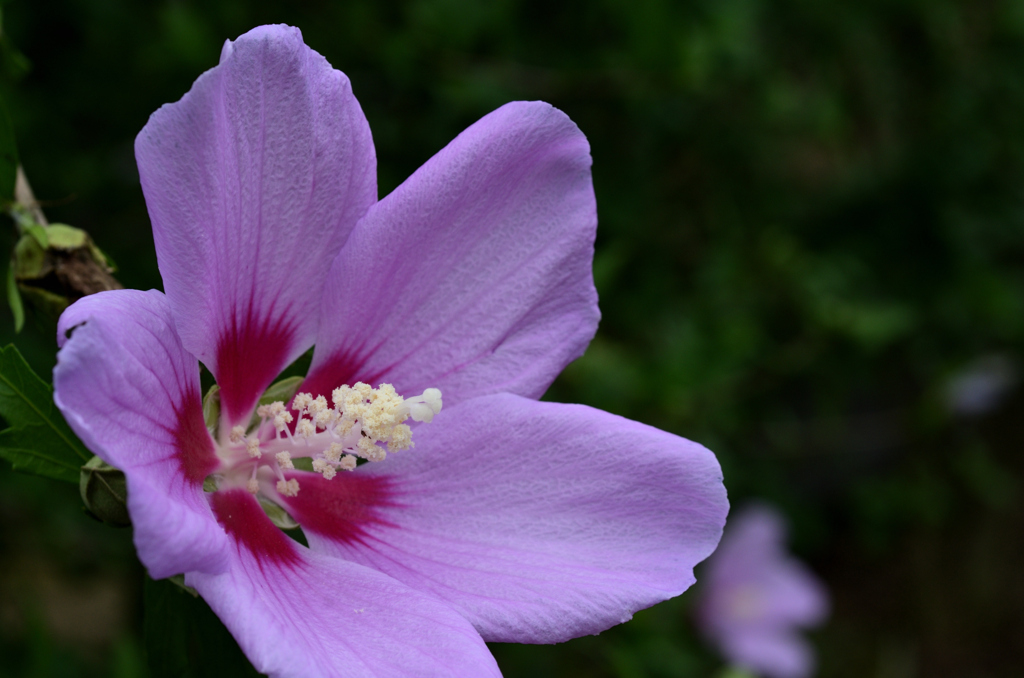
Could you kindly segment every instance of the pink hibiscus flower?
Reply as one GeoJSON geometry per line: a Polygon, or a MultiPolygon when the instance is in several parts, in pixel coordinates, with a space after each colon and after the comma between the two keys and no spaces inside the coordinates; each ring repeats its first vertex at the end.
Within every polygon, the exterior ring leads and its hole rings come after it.
{"type": "Polygon", "coordinates": [[[719,548],[705,566],[705,576],[696,616],[704,635],[735,665],[772,678],[807,678],[813,674],[815,665],[813,648],[800,634],[801,629],[819,626],[828,617],[829,597],[823,583],[805,566],[786,552],[786,521],[780,513],[767,505],[757,504],[746,508],[730,520],[729,526],[719,548]]]}
{"type": "Polygon", "coordinates": [[[225,44],[219,65],[202,75],[182,100],[156,111],[135,142],[165,292],[117,291],[86,297],[61,317],[54,398],[74,430],[96,454],[125,471],[137,553],[154,579],[181,573],[221,618],[258,671],[274,676],[499,675],[484,641],[555,642],[609,628],[641,609],[679,594],[693,583],[692,567],[716,548],[728,508],[720,468],[711,452],[679,437],[590,408],[536,401],[566,364],[583,353],[600,319],[591,270],[596,221],[588,142],[566,115],[542,102],[508,104],[472,125],[385,199],[376,201],[375,157],[370,130],[345,76],[306,46],[298,29],[267,25],[225,44]],[[315,343],[311,369],[294,401],[257,407],[259,398],[280,371],[315,343]],[[219,384],[222,406],[219,429],[207,431],[201,407],[198,360],[207,365],[219,384]],[[262,508],[269,503],[283,508],[302,525],[308,549],[275,527],[262,508]],[[298,457],[312,457],[315,473],[293,468],[298,457]]]}

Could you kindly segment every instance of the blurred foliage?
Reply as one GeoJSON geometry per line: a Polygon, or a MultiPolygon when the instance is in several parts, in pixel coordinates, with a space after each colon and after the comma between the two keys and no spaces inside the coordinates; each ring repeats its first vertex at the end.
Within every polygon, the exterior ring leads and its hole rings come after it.
{"type": "MultiPolygon", "coordinates": [[[[979,355],[1000,354],[1021,365],[1024,336],[1024,3],[1008,0],[775,0],[568,0],[269,1],[16,0],[4,6],[3,50],[15,44],[31,62],[0,84],[27,173],[50,218],[83,227],[120,265],[120,282],[142,289],[161,285],[132,152],[133,137],[160,104],[180,98],[200,71],[215,65],[222,42],[264,22],[299,25],[308,43],[349,75],[375,135],[382,196],[479,116],[512,99],[543,99],[566,111],[591,140],[600,221],[595,271],[604,318],[592,347],[552,388],[550,399],[584,402],[697,439],[719,454],[734,501],[757,495],[780,504],[793,520],[795,547],[827,581],[835,594],[834,619],[816,636],[824,676],[1012,676],[1024,665],[1024,585],[1017,564],[1024,555],[1022,398],[1015,393],[989,416],[957,419],[944,398],[949,378],[979,355]]],[[[495,646],[507,676],[709,676],[718,668],[690,630],[687,594],[603,635],[553,647],[495,646]]],[[[18,661],[0,662],[0,675],[139,675],[138,610],[123,611],[98,651],[61,634],[27,603],[11,603],[5,591],[0,612],[0,648],[18,661]]],[[[1,498],[3,545],[28,528],[46,534],[51,508],[34,517],[15,502],[40,503],[22,491],[1,498]]],[[[50,369],[55,348],[52,323],[35,316],[15,342],[40,372],[50,369]]],[[[100,572],[135,568],[115,548],[100,572]]],[[[11,322],[0,326],[0,344],[14,339],[11,322]]],[[[21,486],[5,467],[1,486],[21,486]]],[[[13,230],[0,243],[10,250],[13,230]]]]}

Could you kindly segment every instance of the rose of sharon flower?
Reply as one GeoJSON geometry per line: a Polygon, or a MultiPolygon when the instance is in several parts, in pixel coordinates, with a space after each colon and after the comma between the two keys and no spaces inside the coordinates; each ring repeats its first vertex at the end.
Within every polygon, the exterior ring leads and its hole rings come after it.
{"type": "Polygon", "coordinates": [[[535,400],[593,337],[599,317],[591,270],[596,217],[587,140],[563,113],[540,102],[507,104],[470,127],[381,202],[376,201],[375,158],[370,131],[346,77],[305,45],[297,28],[267,25],[225,44],[219,65],[202,75],[182,100],[156,111],[136,140],[136,154],[166,292],[116,291],[83,298],[61,316],[54,398],[76,432],[94,453],[125,471],[137,552],[153,578],[183,574],[230,630],[257,670],[272,676],[499,676],[484,641],[548,643],[597,632],[629,619],[634,611],[679,594],[693,583],[692,568],[716,547],[728,508],[718,463],[708,450],[676,436],[590,408],[535,400]],[[256,405],[275,375],[315,343],[311,369],[293,401],[256,405]],[[197,358],[211,370],[221,390],[220,425],[212,436],[203,422],[197,358]],[[275,527],[262,507],[276,503],[302,525],[308,549],[275,527]],[[294,468],[299,457],[311,458],[315,473],[294,468]]]}
{"type": "Polygon", "coordinates": [[[777,511],[765,505],[754,505],[743,510],[732,518],[720,545],[704,568],[701,594],[697,610],[697,620],[702,631],[728,660],[740,667],[773,678],[806,678],[814,671],[814,652],[798,630],[819,625],[828,615],[828,595],[818,578],[801,563],[790,556],[785,549],[786,523],[777,511]]]}

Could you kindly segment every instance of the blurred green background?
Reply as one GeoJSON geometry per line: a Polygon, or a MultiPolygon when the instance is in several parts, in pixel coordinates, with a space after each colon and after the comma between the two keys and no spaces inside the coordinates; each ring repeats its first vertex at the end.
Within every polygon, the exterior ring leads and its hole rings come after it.
{"type": "MultiPolygon", "coordinates": [[[[1024,416],[1024,393],[1012,387],[1024,350],[1024,3],[1005,0],[698,0],[583,0],[253,1],[14,0],[3,5],[4,32],[32,64],[26,74],[4,73],[0,90],[13,123],[24,167],[49,218],[85,228],[118,264],[126,287],[160,287],[152,238],[133,156],[132,139],[158,105],[180,98],[200,72],[216,64],[221,44],[260,23],[283,22],[301,27],[307,43],[348,74],[374,133],[382,196],[478,117],[512,99],[543,99],[568,113],[591,141],[600,222],[595,268],[604,321],[588,353],[565,372],[547,397],[594,405],[700,441],[719,454],[734,506],[756,496],[778,504],[793,522],[792,547],[829,584],[835,607],[829,624],[814,633],[822,677],[1019,676],[1024,669],[1024,416]],[[964,372],[980,364],[1010,385],[985,413],[967,411],[964,372]]],[[[75,487],[12,473],[6,462],[0,469],[0,676],[144,676],[141,624],[142,573],[126,530],[109,529],[82,516],[75,487]]],[[[506,676],[713,676],[722,664],[694,635],[688,593],[602,635],[551,647],[494,646],[506,676]]],[[[0,343],[14,342],[42,375],[54,362],[54,323],[31,315],[25,331],[15,337],[9,313],[0,312],[0,343]]],[[[6,252],[14,239],[9,223],[0,236],[6,252]]]]}

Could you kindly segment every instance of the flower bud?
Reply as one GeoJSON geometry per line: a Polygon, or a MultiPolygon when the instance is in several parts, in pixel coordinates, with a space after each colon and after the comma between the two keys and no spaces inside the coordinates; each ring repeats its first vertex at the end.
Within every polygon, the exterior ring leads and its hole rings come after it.
{"type": "Polygon", "coordinates": [[[122,471],[106,463],[96,455],[80,469],[80,494],[87,510],[95,517],[103,522],[113,526],[123,527],[131,524],[126,502],[127,498],[126,481],[122,471]]]}

